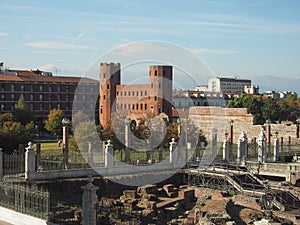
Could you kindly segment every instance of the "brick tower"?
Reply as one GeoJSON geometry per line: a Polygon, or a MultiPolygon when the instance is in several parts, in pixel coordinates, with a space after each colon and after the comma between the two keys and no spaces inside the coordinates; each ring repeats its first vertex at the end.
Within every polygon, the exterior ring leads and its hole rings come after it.
{"type": "Polygon", "coordinates": [[[160,113],[164,113],[169,117],[169,121],[171,121],[172,113],[172,76],[173,78],[172,66],[160,66],[156,65],[154,66],[150,66],[149,77],[150,75],[150,88],[150,96],[151,100],[150,101],[153,105],[152,107],[151,105],[151,110],[155,115],[159,115],[160,113]]]}
{"type": "Polygon", "coordinates": [[[116,98],[116,86],[120,84],[120,64],[118,63],[101,63],[100,66],[100,95],[99,99],[100,104],[99,105],[100,123],[104,128],[110,120],[111,118],[111,113],[115,111],[116,110],[114,102],[116,98]]]}

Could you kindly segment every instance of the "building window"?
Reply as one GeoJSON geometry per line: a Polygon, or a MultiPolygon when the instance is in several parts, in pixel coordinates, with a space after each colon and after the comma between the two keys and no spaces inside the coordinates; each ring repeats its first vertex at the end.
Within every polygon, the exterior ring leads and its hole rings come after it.
{"type": "Polygon", "coordinates": [[[14,91],[14,85],[11,85],[11,91],[14,91]]]}
{"type": "Polygon", "coordinates": [[[141,102],[140,107],[140,109],[143,110],[143,104],[141,102]]]}
{"type": "Polygon", "coordinates": [[[135,105],[133,103],[132,107],[133,111],[135,109],[135,105]]]}
{"type": "Polygon", "coordinates": [[[32,93],[30,96],[30,101],[33,101],[34,99],[34,97],[32,93]]]}
{"type": "Polygon", "coordinates": [[[157,70],[155,70],[155,76],[157,76],[157,70]]]}
{"type": "Polygon", "coordinates": [[[147,95],[147,91],[145,91],[145,95],[147,95]]]}
{"type": "Polygon", "coordinates": [[[103,95],[103,99],[105,100],[106,99],[106,95],[103,95]]]}
{"type": "Polygon", "coordinates": [[[134,96],[134,90],[132,93],[132,96],[134,96]]]}
{"type": "Polygon", "coordinates": [[[109,84],[107,84],[107,89],[109,89],[109,84]]]}
{"type": "Polygon", "coordinates": [[[103,107],[101,105],[100,109],[100,113],[103,114],[103,107]]]}
{"type": "Polygon", "coordinates": [[[147,104],[145,102],[144,109],[147,110],[147,104]]]}
{"type": "Polygon", "coordinates": [[[39,100],[42,101],[43,99],[43,95],[41,93],[39,96],[39,100]]]}
{"type": "Polygon", "coordinates": [[[151,88],[153,88],[153,83],[151,83],[151,88]]]}
{"type": "Polygon", "coordinates": [[[103,72],[103,78],[107,77],[106,76],[105,72],[104,74],[103,72]]]}
{"type": "Polygon", "coordinates": [[[124,96],[126,96],[126,91],[124,91],[124,96]]]}
{"type": "Polygon", "coordinates": [[[40,92],[44,91],[43,90],[43,88],[41,84],[39,87],[40,92]]]}
{"type": "Polygon", "coordinates": [[[139,95],[137,90],[136,95],[137,97],[139,95]]]}
{"type": "Polygon", "coordinates": [[[142,92],[141,90],[140,95],[143,96],[143,91],[142,92]]]}
{"type": "Polygon", "coordinates": [[[159,107],[158,112],[161,113],[161,108],[160,109],[159,107]]]}
{"type": "Polygon", "coordinates": [[[128,91],[128,96],[130,96],[130,91],[128,91]]]}
{"type": "Polygon", "coordinates": [[[140,109],[139,108],[139,105],[137,103],[136,105],[136,110],[140,109]]]}
{"type": "Polygon", "coordinates": [[[131,109],[131,105],[129,103],[128,105],[128,109],[130,110],[131,109]]]}
{"type": "Polygon", "coordinates": [[[123,104],[121,102],[120,107],[122,110],[123,108],[123,104]]]}
{"type": "Polygon", "coordinates": [[[163,70],[163,76],[166,76],[166,72],[167,71],[163,70]]]}
{"type": "Polygon", "coordinates": [[[154,100],[157,101],[157,96],[156,97],[155,95],[154,100]]]}
{"type": "Polygon", "coordinates": [[[125,103],[124,106],[125,111],[127,106],[125,103]]]}
{"type": "Polygon", "coordinates": [[[117,97],[119,95],[119,91],[117,91],[117,97]]]}

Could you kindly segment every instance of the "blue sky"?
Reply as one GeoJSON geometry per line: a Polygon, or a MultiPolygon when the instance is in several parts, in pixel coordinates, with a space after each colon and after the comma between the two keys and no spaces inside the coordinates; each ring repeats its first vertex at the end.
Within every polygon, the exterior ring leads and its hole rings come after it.
{"type": "Polygon", "coordinates": [[[36,69],[51,69],[55,67],[58,74],[82,74],[99,57],[117,46],[136,41],[153,40],[171,42],[189,49],[201,57],[217,76],[233,76],[244,77],[256,75],[271,75],[283,77],[299,78],[300,72],[300,0],[279,0],[235,0],[219,1],[215,0],[157,1],[135,0],[111,0],[107,1],[95,0],[53,0],[49,1],[31,0],[11,0],[9,1],[1,1],[0,8],[0,44],[0,61],[4,61],[6,66],[13,68],[36,69]]]}

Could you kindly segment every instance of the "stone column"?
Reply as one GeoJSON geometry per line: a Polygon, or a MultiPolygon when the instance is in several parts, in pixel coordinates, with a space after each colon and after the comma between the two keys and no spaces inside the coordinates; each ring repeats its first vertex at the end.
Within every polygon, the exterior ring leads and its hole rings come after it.
{"type": "Polygon", "coordinates": [[[63,146],[64,168],[67,169],[68,169],[69,156],[68,139],[68,131],[69,123],[70,123],[69,119],[65,118],[64,117],[62,121],[63,127],[63,146]]]}
{"type": "Polygon", "coordinates": [[[113,145],[111,144],[111,140],[108,140],[106,145],[105,146],[105,166],[106,168],[113,167],[114,163],[113,149],[113,145]]]}
{"type": "Polygon", "coordinates": [[[32,176],[36,171],[35,158],[35,154],[34,149],[31,141],[30,143],[29,141],[28,146],[26,149],[25,156],[25,179],[29,179],[28,180],[32,178],[32,176]]]}
{"type": "Polygon", "coordinates": [[[94,162],[93,161],[93,154],[92,145],[90,141],[88,144],[88,164],[92,166],[94,162]]]}
{"type": "Polygon", "coordinates": [[[229,157],[230,145],[230,141],[226,138],[223,142],[223,160],[227,162],[229,162],[229,157]]]}
{"type": "Polygon", "coordinates": [[[2,181],[4,176],[3,167],[3,148],[0,148],[0,181],[2,181]]]}
{"type": "Polygon", "coordinates": [[[240,163],[242,159],[243,158],[245,157],[246,159],[247,155],[248,141],[246,133],[243,130],[238,140],[237,158],[237,162],[240,163]]]}
{"type": "Polygon", "coordinates": [[[261,130],[261,131],[257,140],[258,148],[258,162],[263,163],[267,162],[266,161],[266,136],[264,130],[261,130]]]}
{"type": "Polygon", "coordinates": [[[276,136],[274,140],[274,148],[273,161],[276,162],[279,160],[280,148],[278,136],[278,134],[276,131],[276,136]]]}
{"type": "Polygon", "coordinates": [[[217,134],[218,130],[215,128],[213,128],[212,131],[212,151],[209,157],[210,157],[210,158],[215,156],[216,154],[217,156],[218,150],[217,141],[218,137],[217,139],[217,134]]]}
{"type": "Polygon", "coordinates": [[[177,144],[175,141],[175,138],[172,138],[172,141],[168,144],[170,144],[169,148],[170,152],[170,161],[171,165],[172,163],[175,164],[177,163],[177,152],[176,148],[177,144]]]}
{"type": "Polygon", "coordinates": [[[130,149],[131,143],[130,134],[131,130],[130,132],[130,126],[131,120],[129,118],[125,118],[125,149],[126,147],[125,152],[125,162],[129,163],[130,161],[130,149]]]}
{"type": "Polygon", "coordinates": [[[88,182],[87,185],[83,186],[81,186],[82,191],[83,189],[82,204],[82,224],[85,225],[96,225],[97,220],[96,222],[97,216],[96,218],[97,212],[97,207],[98,197],[96,193],[96,192],[99,188],[93,185],[93,179],[92,177],[88,177],[87,182],[88,182]]]}

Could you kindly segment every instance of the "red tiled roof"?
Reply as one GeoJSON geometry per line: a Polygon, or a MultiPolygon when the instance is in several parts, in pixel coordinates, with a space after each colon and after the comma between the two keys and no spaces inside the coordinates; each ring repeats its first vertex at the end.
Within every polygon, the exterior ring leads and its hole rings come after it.
{"type": "Polygon", "coordinates": [[[53,82],[60,83],[93,83],[97,84],[100,82],[98,81],[90,78],[84,77],[61,76],[45,76],[37,74],[31,71],[23,70],[9,70],[9,72],[13,72],[17,74],[1,74],[0,72],[0,81],[9,81],[30,82],[44,82],[55,83],[53,82]]]}

